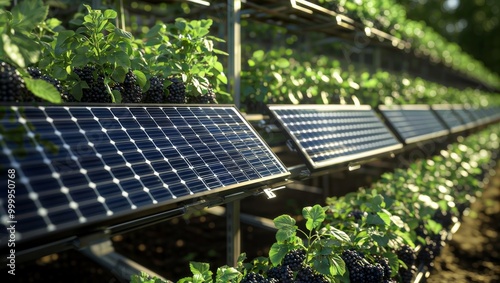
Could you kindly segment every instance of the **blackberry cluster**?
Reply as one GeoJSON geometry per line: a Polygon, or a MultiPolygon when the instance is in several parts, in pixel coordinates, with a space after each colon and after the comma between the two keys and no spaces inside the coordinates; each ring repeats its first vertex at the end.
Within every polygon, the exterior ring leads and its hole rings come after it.
{"type": "Polygon", "coordinates": [[[306,258],[306,251],[303,249],[295,249],[286,254],[284,258],[283,257],[282,265],[287,266],[289,266],[292,271],[297,271],[302,268],[304,262],[306,258]]]}
{"type": "Polygon", "coordinates": [[[400,282],[403,283],[411,283],[415,273],[417,272],[417,269],[415,265],[413,265],[410,269],[406,269],[402,270],[400,268],[399,274],[401,279],[400,282]]]}
{"type": "Polygon", "coordinates": [[[171,83],[168,87],[167,86],[168,94],[166,101],[169,103],[174,103],[181,104],[186,103],[186,88],[183,82],[177,78],[170,78],[171,83]]]}
{"type": "Polygon", "coordinates": [[[444,227],[450,227],[453,223],[453,216],[451,212],[447,211],[437,210],[433,216],[432,219],[439,223],[444,227]]]}
{"type": "Polygon", "coordinates": [[[408,245],[404,245],[396,252],[398,259],[399,259],[405,263],[407,267],[411,267],[415,262],[416,257],[415,254],[414,250],[409,246],[408,245]]]}
{"type": "Polygon", "coordinates": [[[417,261],[425,265],[429,265],[440,253],[442,247],[441,240],[437,240],[439,241],[431,241],[431,243],[424,245],[417,255],[417,261]]]}
{"type": "Polygon", "coordinates": [[[121,94],[122,98],[122,103],[139,103],[142,101],[143,97],[142,91],[139,85],[137,85],[137,78],[134,73],[130,70],[129,70],[125,77],[125,78],[124,82],[116,85],[114,89],[119,90],[121,94]]]}
{"type": "Polygon", "coordinates": [[[81,80],[86,82],[89,88],[83,88],[81,101],[84,102],[110,103],[112,101],[109,93],[107,92],[104,80],[104,77],[100,74],[96,74],[96,78],[95,76],[96,68],[93,66],[86,66],[82,68],[75,68],[74,72],[81,80]]]}
{"type": "Polygon", "coordinates": [[[20,75],[16,68],[5,62],[0,61],[0,101],[7,102],[19,102],[23,101],[28,92],[24,81],[20,75]]]}
{"type": "Polygon", "coordinates": [[[354,209],[346,215],[349,217],[352,217],[356,220],[361,220],[364,215],[364,212],[358,209],[354,209]]]}
{"type": "Polygon", "coordinates": [[[270,268],[267,272],[267,278],[270,278],[278,280],[278,282],[283,283],[293,283],[294,281],[294,274],[290,267],[286,265],[281,265],[279,266],[270,268]]]}
{"type": "Polygon", "coordinates": [[[277,283],[279,282],[275,279],[269,278],[265,278],[260,274],[254,272],[250,272],[239,282],[242,283],[277,283]]]}
{"type": "Polygon", "coordinates": [[[390,281],[391,273],[390,267],[387,258],[379,258],[376,263],[372,264],[365,259],[363,254],[357,251],[353,250],[347,250],[342,253],[341,257],[344,261],[349,272],[350,283],[375,283],[379,282],[390,281]]]}
{"type": "Polygon", "coordinates": [[[304,266],[298,271],[295,282],[298,283],[329,283],[329,280],[323,275],[316,272],[309,266],[304,266]]]}
{"type": "Polygon", "coordinates": [[[197,96],[192,96],[188,98],[188,103],[197,104],[217,104],[216,95],[213,89],[212,88],[208,88],[206,94],[204,94],[197,96]]]}
{"type": "Polygon", "coordinates": [[[392,276],[392,271],[388,259],[384,257],[377,257],[376,261],[383,269],[383,279],[390,279],[392,276]]]}
{"type": "MultiPolygon", "coordinates": [[[[53,85],[61,95],[62,100],[65,102],[76,102],[77,100],[70,94],[64,89],[60,81],[46,74],[43,74],[40,69],[39,69],[35,67],[29,67],[28,66],[27,71],[33,79],[40,79],[45,81],[53,85]]],[[[30,93],[29,95],[29,99],[31,100],[38,101],[42,101],[42,99],[30,93]]]]}
{"type": "Polygon", "coordinates": [[[150,86],[149,88],[144,94],[143,102],[148,103],[163,103],[165,94],[164,91],[164,79],[156,76],[152,76],[149,80],[150,86]]]}

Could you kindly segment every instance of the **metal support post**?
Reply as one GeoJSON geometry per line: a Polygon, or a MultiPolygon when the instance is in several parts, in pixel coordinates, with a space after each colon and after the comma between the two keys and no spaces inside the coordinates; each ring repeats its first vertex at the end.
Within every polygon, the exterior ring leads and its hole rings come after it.
{"type": "Polygon", "coordinates": [[[240,200],[235,200],[235,201],[227,203],[226,213],[227,229],[227,265],[230,266],[236,267],[237,261],[239,256],[241,252],[241,240],[240,217],[240,200]]]}
{"type": "Polygon", "coordinates": [[[227,41],[229,58],[228,59],[229,66],[228,67],[228,93],[232,93],[234,105],[239,108],[241,103],[240,99],[241,65],[241,27],[240,23],[241,9],[241,0],[228,0],[227,10],[228,41],[227,41]]]}

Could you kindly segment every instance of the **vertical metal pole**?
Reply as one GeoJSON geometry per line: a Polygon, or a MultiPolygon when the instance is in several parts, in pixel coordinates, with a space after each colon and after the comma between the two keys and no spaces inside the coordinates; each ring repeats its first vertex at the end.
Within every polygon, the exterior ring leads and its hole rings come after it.
{"type": "Polygon", "coordinates": [[[123,0],[115,0],[115,10],[117,11],[118,15],[116,19],[116,26],[121,29],[124,30],[126,30],[125,17],[125,11],[124,7],[123,0]]]}
{"type": "Polygon", "coordinates": [[[240,108],[240,85],[241,77],[240,79],[241,69],[241,27],[240,22],[241,0],[228,0],[227,5],[227,15],[228,37],[227,43],[228,45],[228,52],[229,56],[228,61],[229,65],[228,70],[228,93],[233,93],[233,100],[236,107],[240,108]]]}
{"type": "Polygon", "coordinates": [[[241,240],[240,217],[240,200],[236,200],[227,204],[226,210],[227,232],[226,230],[227,238],[227,265],[229,266],[236,267],[238,258],[241,252],[241,240]]]}

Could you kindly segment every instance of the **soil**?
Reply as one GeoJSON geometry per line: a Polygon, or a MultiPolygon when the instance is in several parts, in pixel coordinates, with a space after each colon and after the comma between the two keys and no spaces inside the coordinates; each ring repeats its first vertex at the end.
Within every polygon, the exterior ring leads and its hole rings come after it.
{"type": "MultiPolygon", "coordinates": [[[[226,218],[210,214],[199,214],[184,218],[177,218],[133,232],[113,237],[112,241],[116,251],[171,280],[176,280],[190,275],[189,261],[209,262],[213,269],[226,263],[226,218]]],[[[500,282],[500,193],[500,165],[484,189],[484,194],[473,203],[467,216],[464,217],[460,228],[435,261],[427,282],[433,283],[452,282],[460,283],[477,282],[500,282]]],[[[6,282],[85,282],[120,282],[119,278],[111,271],[102,267],[79,252],[71,250],[46,256],[35,261],[18,264],[14,280],[6,282]]],[[[272,219],[281,214],[299,214],[302,207],[317,203],[324,203],[324,193],[317,194],[296,190],[283,190],[277,192],[278,198],[270,200],[259,197],[251,197],[241,201],[241,213],[254,214],[272,219]]],[[[267,256],[270,245],[274,242],[275,231],[242,223],[242,249],[250,260],[258,256],[267,256]]],[[[359,187],[361,178],[347,178],[358,182],[352,184],[352,188],[359,187]]],[[[371,177],[367,177],[365,183],[372,182],[371,177]]]]}

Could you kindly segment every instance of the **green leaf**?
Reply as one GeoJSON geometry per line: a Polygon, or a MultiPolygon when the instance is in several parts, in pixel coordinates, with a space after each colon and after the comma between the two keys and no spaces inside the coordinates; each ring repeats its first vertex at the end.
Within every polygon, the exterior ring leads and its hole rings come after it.
{"type": "Polygon", "coordinates": [[[133,39],[133,35],[131,33],[116,27],[114,29],[115,34],[119,35],[121,37],[132,40],[133,39]]]}
{"type": "Polygon", "coordinates": [[[134,70],[133,72],[137,78],[137,82],[140,87],[143,88],[145,87],[148,81],[148,80],[145,74],[142,72],[138,70],[134,70]]]}
{"type": "Polygon", "coordinates": [[[43,4],[43,0],[34,0],[30,1],[22,1],[12,9],[13,20],[12,27],[17,30],[22,31],[32,31],[36,26],[44,21],[48,14],[49,7],[43,4]]]}
{"type": "Polygon", "coordinates": [[[221,83],[226,84],[228,83],[227,78],[224,73],[219,73],[221,74],[217,75],[217,78],[221,83]]]}
{"type": "Polygon", "coordinates": [[[212,280],[212,276],[213,274],[211,270],[210,272],[210,266],[208,263],[194,262],[190,262],[189,266],[191,271],[194,276],[193,275],[193,280],[199,282],[208,282],[212,280]]]}
{"type": "Polygon", "coordinates": [[[216,282],[219,283],[224,283],[231,282],[236,279],[242,274],[235,269],[236,268],[231,267],[223,266],[225,267],[220,267],[217,269],[216,282]]]}
{"type": "Polygon", "coordinates": [[[117,12],[113,10],[109,9],[104,11],[104,17],[108,19],[113,19],[117,17],[117,12]]]}
{"type": "Polygon", "coordinates": [[[425,226],[430,232],[436,235],[440,233],[441,232],[443,228],[442,225],[435,221],[431,219],[430,219],[426,222],[425,226]]]}
{"type": "Polygon", "coordinates": [[[19,67],[23,68],[26,66],[24,57],[22,55],[18,46],[12,42],[10,37],[6,34],[2,34],[3,48],[3,49],[5,53],[17,67],[19,67]]]}
{"type": "MultiPolygon", "coordinates": [[[[385,222],[378,214],[373,214],[369,213],[366,218],[366,223],[370,225],[385,226],[386,223],[385,222]]],[[[390,222],[390,219],[389,220],[390,222]]]]}
{"type": "Polygon", "coordinates": [[[24,78],[24,80],[29,91],[30,91],[35,95],[43,99],[52,103],[61,103],[61,95],[53,85],[43,80],[37,79],[28,78],[24,78]]]}
{"type": "Polygon", "coordinates": [[[115,82],[119,82],[120,83],[124,82],[126,75],[128,71],[128,68],[124,67],[116,67],[111,75],[111,77],[115,82]]]}
{"type": "Polygon", "coordinates": [[[274,219],[274,223],[278,231],[276,235],[276,238],[278,242],[282,242],[295,235],[297,229],[296,222],[293,218],[288,215],[283,215],[279,216],[274,219]]]}
{"type": "Polygon", "coordinates": [[[330,227],[330,233],[338,240],[342,242],[350,242],[350,238],[348,234],[343,231],[338,229],[334,227],[330,227]]]}
{"type": "Polygon", "coordinates": [[[381,211],[376,214],[384,221],[385,226],[389,226],[391,222],[390,213],[386,210],[382,211],[381,211]]]}
{"type": "Polygon", "coordinates": [[[290,247],[287,244],[275,243],[271,246],[269,253],[269,258],[273,266],[278,266],[276,265],[280,264],[284,257],[288,252],[290,247]]]}
{"type": "Polygon", "coordinates": [[[90,61],[89,57],[84,54],[79,54],[75,55],[72,61],[72,65],[75,67],[82,67],[88,64],[90,61]]]}
{"type": "Polygon", "coordinates": [[[320,205],[316,205],[312,207],[304,207],[302,211],[303,217],[307,220],[306,224],[306,228],[310,231],[314,229],[319,227],[325,219],[326,215],[324,210],[320,205]]]}
{"type": "Polygon", "coordinates": [[[331,262],[330,269],[330,274],[334,276],[337,275],[344,275],[346,272],[346,268],[345,263],[340,256],[336,254],[332,254],[330,257],[331,262]]]}
{"type": "Polygon", "coordinates": [[[334,275],[330,273],[332,272],[331,267],[330,261],[328,256],[321,255],[319,256],[314,257],[312,264],[315,270],[322,274],[327,275],[334,275]]]}

